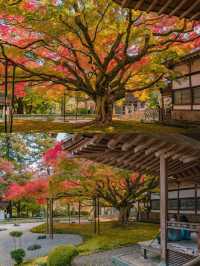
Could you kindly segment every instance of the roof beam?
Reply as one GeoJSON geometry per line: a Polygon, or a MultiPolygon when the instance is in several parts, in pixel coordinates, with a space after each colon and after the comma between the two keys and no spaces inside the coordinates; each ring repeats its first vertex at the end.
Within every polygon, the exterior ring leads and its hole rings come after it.
{"type": "Polygon", "coordinates": [[[175,0],[169,0],[167,1],[166,2],[163,7],[162,7],[158,13],[160,15],[165,12],[165,11],[172,2],[173,1],[175,0]]]}
{"type": "Polygon", "coordinates": [[[182,0],[178,6],[177,4],[177,7],[168,15],[171,16],[172,16],[176,14],[184,5],[188,0],[182,0]]]}
{"type": "Polygon", "coordinates": [[[187,16],[189,13],[190,15],[190,11],[191,13],[197,5],[200,5],[200,0],[195,0],[193,4],[192,4],[190,8],[189,8],[184,12],[183,13],[180,17],[183,18],[187,16]]]}
{"type": "Polygon", "coordinates": [[[151,4],[147,10],[147,12],[148,12],[152,11],[158,2],[158,0],[153,0],[151,4]]]}

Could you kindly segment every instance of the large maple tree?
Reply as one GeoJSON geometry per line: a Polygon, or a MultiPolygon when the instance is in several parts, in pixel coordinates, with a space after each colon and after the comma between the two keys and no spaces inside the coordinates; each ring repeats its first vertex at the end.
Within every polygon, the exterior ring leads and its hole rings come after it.
{"type": "Polygon", "coordinates": [[[121,8],[110,1],[84,0],[74,1],[50,0],[46,1],[23,0],[19,1],[12,1],[8,4],[0,0],[1,16],[0,30],[1,36],[0,44],[2,57],[17,68],[15,78],[16,82],[28,82],[36,86],[60,86],[68,91],[81,91],[88,95],[96,104],[96,120],[105,123],[112,121],[112,111],[114,102],[124,97],[127,92],[132,92],[149,88],[162,88],[166,86],[166,80],[172,73],[165,63],[176,58],[195,47],[199,47],[199,23],[179,19],[174,17],[170,18],[121,8]]]}

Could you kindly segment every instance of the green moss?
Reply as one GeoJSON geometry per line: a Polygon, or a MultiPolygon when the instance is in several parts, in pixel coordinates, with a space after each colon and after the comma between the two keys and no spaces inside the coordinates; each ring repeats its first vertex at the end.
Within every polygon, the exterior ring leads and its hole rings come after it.
{"type": "MultiPolygon", "coordinates": [[[[142,223],[134,223],[127,226],[121,226],[116,222],[105,222],[100,224],[101,230],[101,234],[96,236],[93,232],[93,224],[54,224],[54,232],[64,234],[78,234],[82,236],[84,241],[77,247],[79,254],[84,255],[100,251],[108,250],[113,249],[119,247],[131,245],[135,244],[141,241],[149,240],[153,238],[158,234],[159,226],[154,224],[142,223]]],[[[42,224],[32,229],[32,232],[37,233],[45,233],[46,225],[42,224]]],[[[48,258],[40,258],[38,259],[23,265],[30,266],[37,266],[39,261],[46,262],[48,258]]]]}
{"type": "MultiPolygon", "coordinates": [[[[66,123],[54,122],[48,121],[48,124],[46,121],[42,121],[22,120],[18,119],[14,121],[13,131],[16,132],[50,132],[48,131],[55,132],[81,132],[114,133],[142,132],[157,133],[185,133],[190,132],[190,130],[194,131],[194,128],[182,128],[174,126],[166,126],[161,124],[155,123],[147,123],[147,124],[134,121],[113,121],[110,125],[106,126],[98,125],[93,125],[85,126],[82,124],[75,124],[64,122],[66,123]]],[[[3,132],[4,130],[4,124],[0,122],[0,131],[3,132]]]]}
{"type": "MultiPolygon", "coordinates": [[[[107,250],[123,246],[134,244],[138,242],[148,240],[154,238],[158,232],[158,225],[151,224],[145,223],[134,223],[127,226],[121,226],[116,222],[105,222],[101,224],[101,234],[96,236],[93,232],[93,224],[55,224],[54,229],[55,233],[72,234],[78,234],[82,236],[84,240],[82,244],[78,246],[78,251],[82,254],[86,254],[102,250],[107,250]]],[[[32,229],[32,232],[37,233],[45,233],[45,225],[43,224],[32,229]]]]}

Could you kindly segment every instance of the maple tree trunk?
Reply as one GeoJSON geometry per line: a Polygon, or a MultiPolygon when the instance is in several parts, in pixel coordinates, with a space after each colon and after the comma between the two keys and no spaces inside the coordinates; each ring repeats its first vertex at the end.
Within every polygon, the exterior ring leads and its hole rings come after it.
{"type": "Polygon", "coordinates": [[[96,121],[103,124],[108,124],[112,122],[113,108],[113,102],[111,102],[108,96],[97,96],[96,101],[96,121]]]}
{"type": "Polygon", "coordinates": [[[18,98],[17,101],[17,114],[24,114],[24,106],[23,99],[22,98],[18,98]]]}
{"type": "Polygon", "coordinates": [[[131,207],[129,206],[123,206],[125,207],[121,207],[119,210],[119,215],[118,220],[120,224],[124,225],[128,224],[130,213],[131,207]]]}
{"type": "Polygon", "coordinates": [[[20,200],[17,204],[16,208],[17,212],[17,218],[20,218],[21,216],[21,204],[20,200]]]}

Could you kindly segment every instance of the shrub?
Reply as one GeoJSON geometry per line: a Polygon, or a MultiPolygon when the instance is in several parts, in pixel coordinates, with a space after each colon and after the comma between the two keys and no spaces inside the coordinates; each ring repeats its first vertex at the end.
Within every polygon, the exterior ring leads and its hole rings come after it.
{"type": "Polygon", "coordinates": [[[42,240],[47,238],[47,236],[45,235],[39,235],[37,238],[38,240],[42,240]]]}
{"type": "Polygon", "coordinates": [[[37,244],[34,244],[32,245],[27,248],[27,250],[32,251],[36,250],[41,249],[41,245],[37,244]]]}
{"type": "Polygon", "coordinates": [[[63,246],[59,246],[54,249],[49,253],[47,261],[47,266],[70,266],[71,264],[72,259],[77,255],[78,255],[77,249],[72,245],[66,245],[68,246],[61,245],[63,246]]]}
{"type": "Polygon", "coordinates": [[[26,254],[24,250],[22,249],[17,249],[15,250],[14,250],[10,252],[11,258],[15,261],[17,265],[20,265],[23,261],[26,254]]]}
{"type": "Polygon", "coordinates": [[[23,234],[23,232],[19,231],[12,231],[8,234],[11,234],[9,235],[15,238],[20,238],[23,234]]]}

